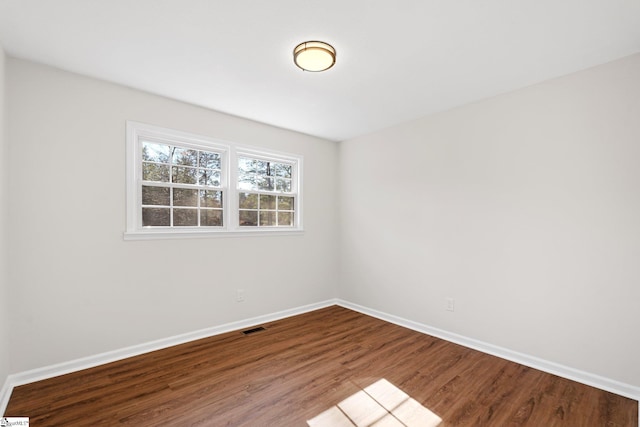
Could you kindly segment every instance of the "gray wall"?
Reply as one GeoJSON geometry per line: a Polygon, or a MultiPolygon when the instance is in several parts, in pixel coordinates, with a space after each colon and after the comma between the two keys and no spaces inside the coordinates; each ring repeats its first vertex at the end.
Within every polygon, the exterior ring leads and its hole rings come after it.
{"type": "Polygon", "coordinates": [[[340,149],[341,203],[341,297],[354,303],[636,386],[640,385],[640,342],[637,338],[640,321],[640,171],[640,54],[621,60],[341,143],[340,149]],[[445,311],[445,298],[455,298],[455,312],[445,311]]]}
{"type": "Polygon", "coordinates": [[[338,150],[336,143],[272,127],[21,60],[9,59],[7,78],[11,179],[9,240],[14,317],[11,336],[12,351],[12,373],[49,365],[329,299],[336,296],[337,212],[336,202],[337,180],[334,172],[338,150]],[[232,237],[144,241],[124,241],[125,219],[125,120],[132,120],[249,145],[304,155],[304,235],[232,237]],[[235,302],[236,288],[245,289],[245,302],[235,302]]]}
{"type": "Polygon", "coordinates": [[[8,262],[7,241],[6,235],[7,231],[8,203],[7,204],[8,190],[8,140],[6,136],[7,130],[7,123],[5,117],[5,64],[6,60],[4,51],[0,42],[0,389],[4,383],[10,369],[9,363],[10,357],[9,324],[10,317],[9,310],[12,304],[9,298],[8,262]]]}

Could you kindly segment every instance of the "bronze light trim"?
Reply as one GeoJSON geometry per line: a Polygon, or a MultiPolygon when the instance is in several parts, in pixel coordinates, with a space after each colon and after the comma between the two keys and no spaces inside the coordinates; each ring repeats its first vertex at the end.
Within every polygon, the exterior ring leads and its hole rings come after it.
{"type": "Polygon", "coordinates": [[[296,46],[293,51],[294,62],[301,70],[312,72],[321,72],[329,69],[334,66],[336,59],[336,51],[334,47],[327,43],[320,41],[306,41],[296,46]]]}

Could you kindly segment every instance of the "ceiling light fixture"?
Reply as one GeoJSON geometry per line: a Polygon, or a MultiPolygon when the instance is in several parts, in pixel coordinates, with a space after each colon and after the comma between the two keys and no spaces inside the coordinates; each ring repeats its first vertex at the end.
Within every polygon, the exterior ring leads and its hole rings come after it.
{"type": "Polygon", "coordinates": [[[333,66],[336,60],[336,50],[330,45],[320,41],[307,41],[300,44],[294,48],[293,54],[295,64],[304,71],[317,72],[325,71],[333,66]]]}

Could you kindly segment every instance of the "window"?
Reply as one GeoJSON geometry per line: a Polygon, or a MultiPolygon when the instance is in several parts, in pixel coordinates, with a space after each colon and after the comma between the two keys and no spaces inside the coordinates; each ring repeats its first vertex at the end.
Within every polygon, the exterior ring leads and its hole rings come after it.
{"type": "Polygon", "coordinates": [[[302,163],[300,156],[243,147],[203,137],[134,122],[127,122],[127,228],[125,239],[177,237],[294,232],[302,230],[300,182],[302,163]]]}
{"type": "Polygon", "coordinates": [[[249,154],[240,154],[237,158],[237,185],[238,189],[239,223],[240,227],[293,227],[295,223],[295,206],[296,194],[293,182],[293,176],[295,168],[295,162],[256,157],[249,154]]]}
{"type": "Polygon", "coordinates": [[[213,151],[195,149],[157,142],[149,138],[140,139],[142,154],[141,210],[142,218],[142,227],[223,227],[223,197],[221,165],[222,153],[213,151]]]}

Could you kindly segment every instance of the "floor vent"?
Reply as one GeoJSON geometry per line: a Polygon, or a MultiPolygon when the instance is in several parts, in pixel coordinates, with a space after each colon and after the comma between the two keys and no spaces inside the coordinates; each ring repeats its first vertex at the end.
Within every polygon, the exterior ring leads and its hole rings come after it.
{"type": "Polygon", "coordinates": [[[264,327],[258,327],[250,329],[249,329],[242,332],[244,335],[248,335],[252,334],[266,330],[264,327]]]}

